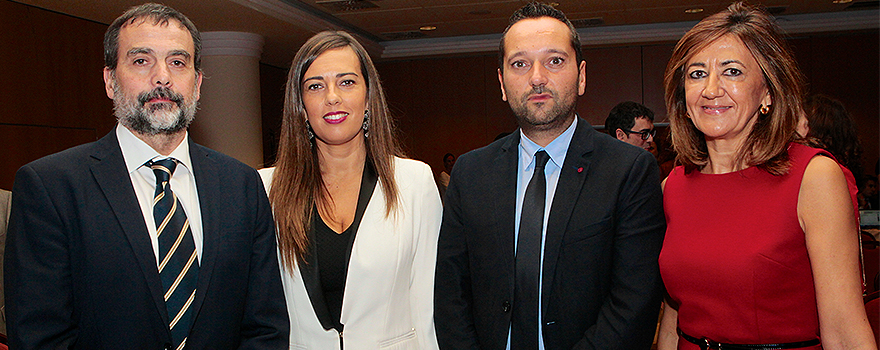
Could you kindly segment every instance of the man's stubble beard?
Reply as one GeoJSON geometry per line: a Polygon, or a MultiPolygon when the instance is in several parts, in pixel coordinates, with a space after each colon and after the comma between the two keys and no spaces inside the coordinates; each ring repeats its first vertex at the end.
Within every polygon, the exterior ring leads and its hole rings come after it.
{"type": "Polygon", "coordinates": [[[576,104],[576,97],[572,97],[568,99],[561,99],[560,95],[557,91],[541,86],[534,87],[519,97],[516,103],[511,100],[510,106],[521,128],[535,130],[548,130],[560,126],[565,125],[569,118],[574,115],[576,104]],[[545,102],[530,108],[528,98],[531,94],[539,94],[542,93],[550,93],[555,104],[551,107],[547,107],[545,102]],[[538,116],[539,112],[543,116],[538,116]]]}
{"type": "Polygon", "coordinates": [[[123,92],[114,74],[112,80],[114,95],[114,113],[118,121],[124,126],[135,132],[146,135],[157,135],[162,134],[169,135],[174,134],[186,129],[194,119],[195,114],[198,108],[198,100],[186,102],[184,96],[166,87],[158,87],[148,92],[142,92],[135,98],[123,92]],[[154,103],[147,107],[145,103],[155,98],[169,99],[171,103],[154,103]],[[174,110],[174,105],[178,107],[174,110]]]}

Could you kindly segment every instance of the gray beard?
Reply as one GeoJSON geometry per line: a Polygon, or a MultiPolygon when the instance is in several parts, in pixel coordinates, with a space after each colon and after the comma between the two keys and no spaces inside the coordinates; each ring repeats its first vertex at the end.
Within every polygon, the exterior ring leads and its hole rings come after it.
{"type": "Polygon", "coordinates": [[[177,93],[166,87],[158,87],[148,92],[142,92],[135,98],[124,93],[114,79],[113,85],[114,91],[114,113],[119,123],[135,132],[146,135],[157,135],[162,134],[171,135],[186,129],[194,119],[195,114],[198,108],[198,101],[186,102],[182,94],[177,93]],[[155,98],[164,98],[169,99],[171,103],[155,103],[145,108],[147,102],[155,98]],[[175,104],[178,107],[176,113],[173,108],[175,104]]]}

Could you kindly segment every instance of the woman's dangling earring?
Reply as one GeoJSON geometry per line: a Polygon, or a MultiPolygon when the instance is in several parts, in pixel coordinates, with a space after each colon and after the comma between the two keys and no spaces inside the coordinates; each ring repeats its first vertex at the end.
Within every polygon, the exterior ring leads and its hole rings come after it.
{"type": "Polygon", "coordinates": [[[760,108],[760,113],[763,115],[767,115],[770,111],[770,105],[764,105],[762,104],[760,108]]]}
{"type": "Polygon", "coordinates": [[[364,119],[363,121],[362,128],[364,131],[364,135],[365,137],[369,137],[369,133],[370,121],[369,119],[370,115],[369,110],[365,110],[364,115],[364,119]]]}
{"type": "Polygon", "coordinates": [[[310,141],[314,139],[315,136],[309,122],[307,121],[306,120],[307,134],[308,138],[310,141]]]}

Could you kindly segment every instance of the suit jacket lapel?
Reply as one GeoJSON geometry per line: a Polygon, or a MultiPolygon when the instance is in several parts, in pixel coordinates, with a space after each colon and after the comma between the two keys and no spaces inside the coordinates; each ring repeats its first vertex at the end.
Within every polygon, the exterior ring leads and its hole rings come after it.
{"type": "Polygon", "coordinates": [[[202,252],[199,263],[198,280],[196,288],[196,296],[191,306],[193,309],[194,323],[204,302],[206,292],[209,287],[219,247],[220,231],[217,215],[223,215],[222,210],[218,210],[215,205],[216,200],[212,200],[223,187],[220,180],[219,175],[224,169],[218,167],[203,148],[195,143],[188,136],[190,155],[193,166],[193,173],[196,183],[202,222],[202,252]]]}
{"type": "Polygon", "coordinates": [[[514,279],[515,235],[516,195],[518,164],[518,152],[520,140],[520,132],[516,129],[511,136],[506,139],[494,161],[495,172],[483,174],[492,178],[485,182],[491,185],[487,193],[498,196],[494,199],[495,207],[491,214],[493,218],[492,222],[497,223],[497,242],[502,252],[501,256],[504,261],[505,270],[499,272],[507,275],[502,278],[509,281],[510,296],[514,291],[514,279]]]}
{"type": "Polygon", "coordinates": [[[545,239],[542,278],[542,310],[547,310],[547,304],[552,286],[559,252],[566,228],[574,209],[578,204],[579,197],[590,169],[590,156],[593,146],[592,142],[596,132],[588,122],[582,119],[578,119],[578,123],[567,152],[565,160],[560,173],[548,221],[545,239]]]}
{"type": "MultiPolygon", "coordinates": [[[[305,263],[297,261],[297,267],[300,272],[311,303],[314,311],[323,328],[326,329],[331,329],[334,325],[326,305],[322,288],[320,282],[317,257],[313,244],[309,244],[305,263]]],[[[309,233],[309,242],[315,242],[315,233],[314,224],[312,224],[309,233]]],[[[313,222],[320,219],[316,209],[313,212],[313,222]]]]}
{"type": "Polygon", "coordinates": [[[367,207],[377,186],[378,180],[378,176],[372,166],[369,162],[365,162],[364,169],[362,174],[361,185],[357,202],[355,216],[353,221],[348,229],[352,232],[347,243],[345,254],[346,263],[345,268],[346,284],[347,282],[351,256],[359,225],[362,220],[367,207]]]}
{"type": "Polygon", "coordinates": [[[106,198],[110,206],[130,244],[133,252],[139,264],[158,311],[165,324],[169,324],[164,299],[164,292],[159,277],[156,259],[151,240],[136,195],[132,186],[115,132],[111,131],[108,135],[96,142],[90,169],[100,189],[106,198]]]}
{"type": "MultiPolygon", "coordinates": [[[[334,323],[329,313],[323,294],[322,287],[320,281],[319,268],[316,255],[314,251],[314,244],[309,244],[308,264],[302,264],[298,266],[311,302],[313,309],[323,328],[328,330],[334,327],[334,323]]],[[[372,166],[366,162],[363,172],[356,210],[355,218],[349,228],[352,232],[346,248],[346,268],[345,275],[347,284],[351,254],[360,222],[377,186],[378,178],[372,166]]],[[[315,236],[314,224],[309,233],[310,242],[315,242],[315,236]]],[[[316,210],[313,214],[315,219],[313,220],[321,220],[316,210]]],[[[347,296],[343,296],[343,305],[344,303],[347,296]]]]}

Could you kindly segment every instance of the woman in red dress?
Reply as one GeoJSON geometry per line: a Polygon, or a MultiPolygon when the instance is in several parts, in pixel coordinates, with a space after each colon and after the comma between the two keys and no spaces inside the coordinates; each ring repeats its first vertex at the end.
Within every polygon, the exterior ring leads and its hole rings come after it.
{"type": "Polygon", "coordinates": [[[659,336],[659,349],[876,349],[861,298],[858,263],[857,223],[853,215],[853,198],[839,164],[827,152],[795,143],[798,118],[804,113],[802,106],[803,87],[801,74],[773,19],[765,11],[736,2],[726,10],[705,19],[685,34],[674,50],[664,78],[672,141],[680,164],[664,182],[664,205],[668,227],[660,259],[661,272],[668,294],[659,336]]]}

